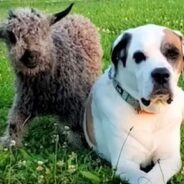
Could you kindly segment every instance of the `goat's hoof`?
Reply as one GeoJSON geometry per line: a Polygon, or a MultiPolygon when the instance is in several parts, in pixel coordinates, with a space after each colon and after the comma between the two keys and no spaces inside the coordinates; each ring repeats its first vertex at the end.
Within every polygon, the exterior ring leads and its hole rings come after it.
{"type": "Polygon", "coordinates": [[[6,148],[19,147],[22,145],[20,141],[17,141],[13,139],[9,136],[2,136],[4,137],[0,137],[0,149],[6,148]]]}

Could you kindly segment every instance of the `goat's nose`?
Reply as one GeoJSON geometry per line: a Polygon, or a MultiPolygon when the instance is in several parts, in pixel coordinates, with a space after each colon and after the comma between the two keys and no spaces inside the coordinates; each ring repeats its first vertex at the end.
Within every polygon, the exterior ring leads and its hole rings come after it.
{"type": "Polygon", "coordinates": [[[151,76],[156,83],[161,84],[167,83],[170,77],[170,73],[168,69],[163,67],[164,68],[158,68],[154,69],[151,73],[151,76]]]}

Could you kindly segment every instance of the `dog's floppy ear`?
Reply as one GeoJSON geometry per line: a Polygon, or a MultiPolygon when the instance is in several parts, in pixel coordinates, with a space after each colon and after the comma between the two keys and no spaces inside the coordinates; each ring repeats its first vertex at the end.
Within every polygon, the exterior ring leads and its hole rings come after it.
{"type": "Polygon", "coordinates": [[[117,70],[118,61],[121,60],[122,62],[124,67],[126,66],[126,62],[128,47],[130,43],[131,39],[131,37],[132,37],[130,33],[124,33],[123,35],[121,34],[115,41],[112,48],[111,59],[115,67],[115,70],[117,70]]]}
{"type": "Polygon", "coordinates": [[[184,57],[184,37],[182,33],[180,31],[174,30],[174,32],[180,39],[182,43],[182,47],[183,55],[184,57]]]}
{"type": "Polygon", "coordinates": [[[182,33],[180,31],[174,30],[174,33],[180,38],[182,45],[181,43],[182,49],[183,59],[182,72],[183,74],[184,70],[184,37],[182,33]]]}
{"type": "Polygon", "coordinates": [[[50,22],[50,25],[54,24],[66,16],[71,10],[74,4],[75,3],[73,3],[69,5],[65,10],[60,12],[53,15],[50,22]]]}

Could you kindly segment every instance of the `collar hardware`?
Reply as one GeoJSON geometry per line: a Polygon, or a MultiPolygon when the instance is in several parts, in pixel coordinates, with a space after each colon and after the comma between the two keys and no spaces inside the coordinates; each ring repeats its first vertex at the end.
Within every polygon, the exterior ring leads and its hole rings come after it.
{"type": "Polygon", "coordinates": [[[111,78],[114,87],[124,101],[125,101],[132,106],[133,106],[133,107],[139,114],[141,111],[141,109],[139,101],[130,95],[127,91],[122,88],[120,84],[115,78],[116,75],[112,76],[112,69],[111,67],[108,74],[110,80],[111,78]]]}

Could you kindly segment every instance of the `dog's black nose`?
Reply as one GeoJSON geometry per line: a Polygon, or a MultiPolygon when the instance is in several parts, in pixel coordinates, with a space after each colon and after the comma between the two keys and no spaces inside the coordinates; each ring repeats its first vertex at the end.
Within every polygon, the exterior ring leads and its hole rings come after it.
{"type": "Polygon", "coordinates": [[[163,84],[168,82],[170,75],[170,73],[168,69],[163,67],[164,68],[158,68],[154,69],[151,73],[151,78],[152,76],[153,80],[159,84],[163,84]]]}

